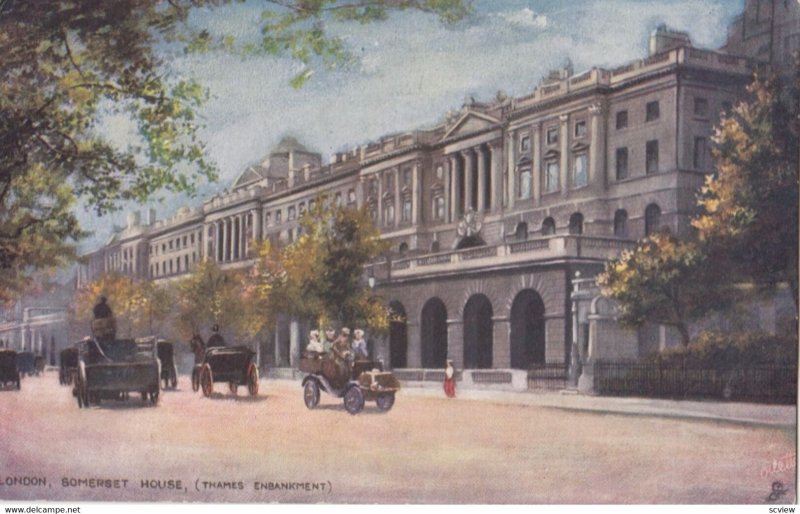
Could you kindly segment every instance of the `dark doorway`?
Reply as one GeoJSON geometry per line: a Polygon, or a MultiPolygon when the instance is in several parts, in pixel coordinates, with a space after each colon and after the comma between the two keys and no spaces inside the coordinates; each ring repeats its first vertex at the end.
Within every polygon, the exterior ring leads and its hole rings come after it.
{"type": "Polygon", "coordinates": [[[423,307],[421,315],[421,363],[423,368],[443,368],[446,363],[448,344],[447,321],[447,312],[444,303],[438,298],[435,297],[428,300],[423,307]]]}
{"type": "Polygon", "coordinates": [[[390,323],[390,364],[392,368],[405,368],[407,365],[407,349],[408,345],[407,336],[407,323],[406,312],[402,304],[396,301],[392,301],[389,305],[390,312],[392,319],[390,323]]]}
{"type": "Polygon", "coordinates": [[[545,338],[544,305],[540,296],[535,290],[526,289],[517,294],[511,307],[510,320],[510,349],[511,367],[517,369],[530,369],[534,364],[545,364],[545,338]]]}
{"type": "Polygon", "coordinates": [[[493,355],[493,324],[492,320],[493,310],[490,302],[486,296],[480,294],[470,297],[464,309],[464,369],[484,369],[492,367],[493,355]]]}

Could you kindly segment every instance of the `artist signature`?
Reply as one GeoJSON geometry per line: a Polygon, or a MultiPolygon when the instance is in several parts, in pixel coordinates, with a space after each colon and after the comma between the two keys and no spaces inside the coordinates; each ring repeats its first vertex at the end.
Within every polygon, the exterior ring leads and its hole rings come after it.
{"type": "Polygon", "coordinates": [[[782,497],[787,494],[788,490],[781,481],[774,481],[772,484],[772,489],[767,499],[768,502],[776,502],[782,497]]]}
{"type": "Polygon", "coordinates": [[[781,473],[794,470],[796,466],[796,452],[791,452],[779,458],[774,459],[769,463],[762,467],[760,474],[761,478],[766,478],[771,475],[778,473],[781,473]]]}

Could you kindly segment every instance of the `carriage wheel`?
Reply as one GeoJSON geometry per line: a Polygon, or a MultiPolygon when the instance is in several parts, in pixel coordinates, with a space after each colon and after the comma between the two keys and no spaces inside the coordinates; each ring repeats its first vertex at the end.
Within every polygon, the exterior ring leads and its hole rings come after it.
{"type": "Polygon", "coordinates": [[[159,389],[156,387],[155,389],[151,391],[149,395],[151,403],[155,406],[158,402],[159,398],[159,389]]]}
{"type": "Polygon", "coordinates": [[[200,372],[200,384],[202,388],[203,393],[205,397],[210,397],[213,393],[213,378],[211,369],[209,365],[205,364],[202,368],[200,372]]]}
{"type": "Polygon", "coordinates": [[[304,403],[308,409],[313,409],[319,404],[320,396],[320,391],[318,383],[314,379],[307,381],[304,387],[304,403]]]}
{"type": "Polygon", "coordinates": [[[252,396],[257,395],[259,390],[259,375],[258,370],[255,364],[251,363],[248,368],[247,379],[248,392],[252,396]]]}
{"type": "Polygon", "coordinates": [[[344,404],[346,411],[353,415],[358,414],[363,408],[365,399],[362,390],[357,386],[351,386],[344,395],[344,404]]]}
{"type": "Polygon", "coordinates": [[[177,387],[177,369],[176,365],[173,365],[172,369],[170,371],[170,385],[172,389],[176,389],[177,387]]]}
{"type": "Polygon", "coordinates": [[[199,370],[197,366],[195,366],[192,370],[191,380],[192,388],[193,391],[196,392],[199,390],[200,386],[199,370]]]}
{"type": "Polygon", "coordinates": [[[392,407],[395,401],[395,397],[394,393],[384,393],[379,395],[376,399],[376,404],[379,410],[384,412],[389,411],[392,407]]]}
{"type": "Polygon", "coordinates": [[[230,381],[232,382],[229,382],[229,389],[231,393],[235,396],[238,395],[238,383],[234,381],[230,381]]]}

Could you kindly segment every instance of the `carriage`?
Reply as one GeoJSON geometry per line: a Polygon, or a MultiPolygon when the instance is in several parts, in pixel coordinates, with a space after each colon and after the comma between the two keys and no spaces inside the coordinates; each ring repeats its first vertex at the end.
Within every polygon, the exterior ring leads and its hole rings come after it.
{"type": "Polygon", "coordinates": [[[175,359],[173,343],[163,340],[157,340],[156,345],[158,358],[161,364],[161,370],[160,377],[163,382],[163,389],[171,388],[174,389],[177,387],[177,365],[175,359]]]}
{"type": "Polygon", "coordinates": [[[23,351],[16,354],[16,362],[17,368],[21,376],[32,376],[38,373],[36,367],[36,357],[33,352],[27,351],[23,351]]]}
{"type": "Polygon", "coordinates": [[[253,396],[258,395],[259,385],[259,375],[257,367],[253,359],[256,353],[246,346],[235,346],[231,347],[212,347],[205,349],[202,360],[195,365],[192,374],[192,384],[195,391],[201,388],[204,396],[208,397],[213,394],[215,382],[228,383],[230,392],[234,395],[238,394],[238,386],[247,386],[249,394],[253,396]]]}
{"type": "Polygon", "coordinates": [[[63,349],[60,353],[59,378],[59,383],[62,385],[68,385],[72,384],[74,377],[77,372],[78,364],[78,349],[76,345],[63,349]]]}
{"type": "Polygon", "coordinates": [[[79,407],[87,407],[91,404],[98,404],[104,399],[127,400],[131,392],[140,393],[143,402],[149,399],[152,404],[158,403],[160,388],[160,365],[156,353],[154,341],[138,341],[131,339],[119,339],[100,341],[91,338],[87,338],[78,344],[78,363],[74,383],[73,394],[76,398],[79,407]]]}
{"type": "Polygon", "coordinates": [[[12,349],[0,349],[0,385],[6,387],[13,384],[19,390],[21,387],[21,376],[17,366],[17,352],[12,349]]]}
{"type": "Polygon", "coordinates": [[[354,415],[362,410],[366,401],[375,401],[378,409],[384,412],[389,411],[394,404],[396,392],[400,390],[400,383],[392,373],[383,371],[383,364],[378,361],[356,359],[352,360],[343,356],[338,356],[332,353],[307,352],[303,354],[300,363],[300,370],[309,374],[302,380],[304,402],[307,408],[314,409],[319,403],[321,390],[331,395],[342,399],[347,412],[354,415]]]}

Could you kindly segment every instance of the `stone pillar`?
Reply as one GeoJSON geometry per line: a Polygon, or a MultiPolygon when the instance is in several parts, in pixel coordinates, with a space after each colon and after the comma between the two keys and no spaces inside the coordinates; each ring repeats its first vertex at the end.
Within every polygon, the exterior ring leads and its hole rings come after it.
{"type": "Polygon", "coordinates": [[[448,319],[447,322],[448,346],[447,353],[447,358],[453,360],[454,366],[458,369],[463,369],[464,360],[463,319],[448,319]]]}
{"type": "Polygon", "coordinates": [[[383,178],[380,173],[376,174],[378,187],[377,190],[377,227],[384,227],[383,206],[383,178]]]}
{"type": "Polygon", "coordinates": [[[559,116],[560,124],[560,180],[561,196],[567,196],[569,191],[569,117],[566,113],[559,116]]]}
{"type": "Polygon", "coordinates": [[[475,209],[475,205],[473,203],[474,187],[475,163],[474,161],[475,153],[474,149],[470,149],[462,151],[462,155],[464,159],[464,180],[465,184],[464,191],[463,212],[467,212],[470,208],[475,209]]]}
{"type": "Polygon", "coordinates": [[[477,211],[482,213],[486,210],[485,199],[486,195],[485,188],[486,177],[485,154],[485,150],[483,144],[476,149],[477,167],[477,179],[478,185],[477,211]]]}
{"type": "Polygon", "coordinates": [[[588,179],[588,183],[599,188],[604,188],[606,183],[605,160],[605,127],[604,108],[599,102],[588,107],[591,114],[591,142],[589,160],[588,179]]]}
{"type": "Polygon", "coordinates": [[[493,142],[489,147],[491,154],[490,166],[491,196],[492,202],[491,211],[495,211],[499,210],[503,204],[502,155],[502,142],[493,142]]]}
{"type": "Polygon", "coordinates": [[[254,223],[253,236],[253,240],[259,241],[263,239],[263,232],[262,215],[259,209],[253,209],[251,212],[252,219],[254,223]]]}
{"type": "Polygon", "coordinates": [[[215,237],[217,242],[216,251],[216,256],[217,262],[222,262],[224,258],[224,220],[220,220],[216,222],[216,226],[215,237]]]}
{"type": "Polygon", "coordinates": [[[406,325],[408,347],[407,348],[407,363],[409,368],[417,368],[421,367],[421,331],[420,324],[417,322],[407,322],[406,325]]]}
{"type": "Polygon", "coordinates": [[[289,326],[290,330],[290,352],[289,359],[290,367],[295,368],[299,366],[300,350],[300,340],[299,325],[298,320],[292,319],[289,326]]]}
{"type": "Polygon", "coordinates": [[[493,325],[493,367],[498,368],[510,368],[510,319],[506,316],[496,316],[492,317],[493,325]]]}
{"type": "Polygon", "coordinates": [[[239,214],[239,255],[240,259],[245,259],[246,255],[247,243],[248,237],[247,232],[248,222],[246,214],[239,214]]]}
{"type": "Polygon", "coordinates": [[[516,188],[515,172],[516,168],[516,150],[517,130],[512,130],[509,134],[509,138],[507,142],[507,163],[506,184],[506,188],[508,192],[507,199],[507,204],[510,209],[513,209],[517,193],[516,188]]]}
{"type": "Polygon", "coordinates": [[[395,168],[392,172],[394,175],[394,212],[393,227],[397,227],[400,225],[400,221],[402,217],[402,198],[400,186],[400,168],[395,168]]]}
{"type": "Polygon", "coordinates": [[[276,367],[280,366],[281,360],[280,330],[281,323],[276,321],[275,325],[274,338],[274,362],[276,367]]]}
{"type": "Polygon", "coordinates": [[[420,169],[421,167],[419,161],[414,162],[412,174],[412,222],[415,226],[419,223],[420,219],[421,189],[420,184],[420,169]]]}
{"type": "Polygon", "coordinates": [[[459,205],[461,200],[459,196],[459,165],[458,158],[455,154],[450,157],[451,167],[451,183],[450,206],[450,222],[455,222],[459,216],[459,205]]]}
{"type": "Polygon", "coordinates": [[[541,162],[542,161],[541,150],[541,124],[537,123],[533,128],[531,139],[531,144],[533,149],[532,156],[531,172],[532,176],[533,192],[534,205],[540,205],[541,201],[542,186],[543,182],[541,162]]]}
{"type": "Polygon", "coordinates": [[[223,219],[222,222],[222,247],[223,249],[221,262],[226,262],[229,260],[230,242],[230,238],[229,219],[223,219]]]}

